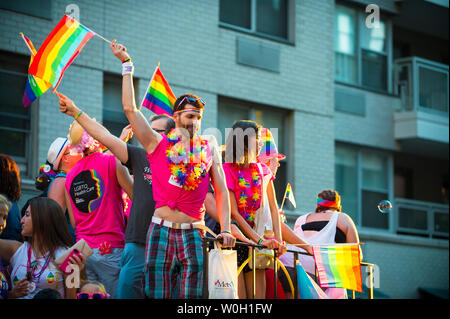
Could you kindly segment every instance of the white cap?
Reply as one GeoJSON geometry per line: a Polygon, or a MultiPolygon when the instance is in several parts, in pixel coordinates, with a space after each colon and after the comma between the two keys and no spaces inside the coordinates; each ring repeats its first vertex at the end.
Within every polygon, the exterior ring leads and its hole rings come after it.
{"type": "Polygon", "coordinates": [[[55,139],[55,140],[51,145],[48,151],[47,160],[47,161],[53,165],[53,170],[58,170],[59,163],[65,151],[65,150],[68,146],[68,138],[63,138],[59,137],[55,139]]]}

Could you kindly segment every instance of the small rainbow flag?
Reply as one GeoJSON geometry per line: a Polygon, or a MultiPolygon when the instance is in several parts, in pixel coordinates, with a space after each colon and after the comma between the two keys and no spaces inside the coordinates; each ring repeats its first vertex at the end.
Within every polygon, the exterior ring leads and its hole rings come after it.
{"type": "MultiPolygon", "coordinates": [[[[22,102],[25,108],[32,104],[31,103],[48,90],[52,85],[40,79],[35,77],[32,75],[28,74],[28,77],[23,98],[22,97],[22,102]]],[[[22,33],[19,33],[25,42],[30,51],[31,55],[30,66],[36,53],[36,50],[30,39],[22,33]]]]}
{"type": "Polygon", "coordinates": [[[345,288],[363,293],[360,260],[360,252],[358,244],[335,244],[337,245],[325,246],[312,246],[314,258],[318,273],[320,286],[322,287],[341,288],[345,288]]]}
{"type": "Polygon", "coordinates": [[[287,185],[285,196],[286,199],[290,199],[289,200],[296,209],[296,203],[292,189],[292,188],[289,182],[287,185]]]}
{"type": "Polygon", "coordinates": [[[65,71],[78,55],[84,46],[95,34],[95,33],[67,15],[66,14],[47,37],[36,54],[29,68],[28,73],[49,83],[53,86],[54,93],[59,84],[65,71]]]}
{"type": "Polygon", "coordinates": [[[164,77],[158,65],[156,68],[149,85],[145,96],[141,104],[143,106],[147,108],[153,112],[157,114],[166,114],[172,116],[173,114],[173,108],[176,98],[168,83],[164,77]]]}

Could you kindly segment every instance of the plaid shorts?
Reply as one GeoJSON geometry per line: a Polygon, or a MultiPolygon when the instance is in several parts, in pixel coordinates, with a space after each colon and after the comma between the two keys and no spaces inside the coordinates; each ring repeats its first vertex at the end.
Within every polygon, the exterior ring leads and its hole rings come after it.
{"type": "Polygon", "coordinates": [[[198,229],[190,229],[186,230],[169,228],[152,222],[147,233],[144,279],[145,294],[147,298],[156,299],[170,299],[174,298],[189,299],[202,298],[203,288],[203,270],[202,231],[198,229]],[[174,296],[174,291],[178,291],[178,296],[174,296]]]}

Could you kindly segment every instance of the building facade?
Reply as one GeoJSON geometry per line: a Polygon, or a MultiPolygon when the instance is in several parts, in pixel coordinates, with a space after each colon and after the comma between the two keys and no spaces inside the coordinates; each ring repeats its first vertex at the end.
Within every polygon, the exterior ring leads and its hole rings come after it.
{"type": "MultiPolygon", "coordinates": [[[[292,184],[298,208],[285,204],[288,222],[292,226],[298,216],[314,210],[316,197],[323,189],[336,188],[343,197],[343,210],[355,220],[363,246],[364,260],[376,265],[375,283],[380,296],[394,298],[419,298],[422,291],[448,291],[448,131],[448,1],[415,0],[405,1],[383,0],[374,1],[252,0],[80,1],[49,0],[37,2],[17,1],[0,4],[0,75],[2,99],[0,106],[0,152],[12,155],[20,165],[23,189],[21,204],[38,193],[34,187],[34,179],[52,141],[57,137],[67,135],[72,118],[60,113],[55,94],[47,92],[25,110],[21,104],[30,54],[18,32],[23,32],[38,47],[66,12],[77,18],[80,22],[108,40],[116,39],[127,47],[135,66],[136,103],[140,103],[157,62],[176,95],[192,91],[207,102],[201,131],[215,133],[220,143],[224,144],[226,131],[237,119],[251,119],[275,131],[278,149],[288,157],[281,164],[275,185],[280,204],[287,182],[292,184]],[[377,204],[386,199],[392,202],[393,210],[385,215],[378,211],[377,204]]],[[[121,106],[121,66],[104,41],[94,36],[66,72],[58,90],[72,99],[78,106],[118,135],[127,122],[121,106]]],[[[152,113],[144,110],[146,117],[152,113]]]]}

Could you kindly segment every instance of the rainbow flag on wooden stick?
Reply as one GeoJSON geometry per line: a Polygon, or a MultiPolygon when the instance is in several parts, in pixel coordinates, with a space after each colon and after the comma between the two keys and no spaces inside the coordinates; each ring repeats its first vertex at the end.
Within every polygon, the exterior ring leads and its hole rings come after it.
{"type": "Polygon", "coordinates": [[[337,245],[323,246],[312,246],[314,258],[318,273],[319,281],[321,287],[344,288],[360,292],[362,293],[362,281],[360,261],[360,252],[358,244],[335,244],[337,245]]]}
{"type": "Polygon", "coordinates": [[[141,105],[147,108],[157,114],[166,114],[172,116],[173,114],[173,108],[176,98],[168,83],[164,77],[160,69],[158,64],[152,77],[149,84],[148,88],[141,105]]]}
{"type": "MultiPolygon", "coordinates": [[[[22,102],[25,108],[32,104],[31,103],[48,90],[51,86],[51,84],[32,75],[28,73],[28,77],[23,98],[22,97],[22,102]]],[[[30,39],[22,33],[19,33],[25,42],[30,51],[31,55],[30,66],[36,54],[36,50],[30,39]]]]}
{"type": "Polygon", "coordinates": [[[81,51],[84,46],[95,34],[94,32],[82,25],[77,21],[65,14],[62,19],[47,37],[36,54],[29,68],[28,73],[49,83],[53,86],[54,93],[60,82],[65,71],[81,51]]]}

